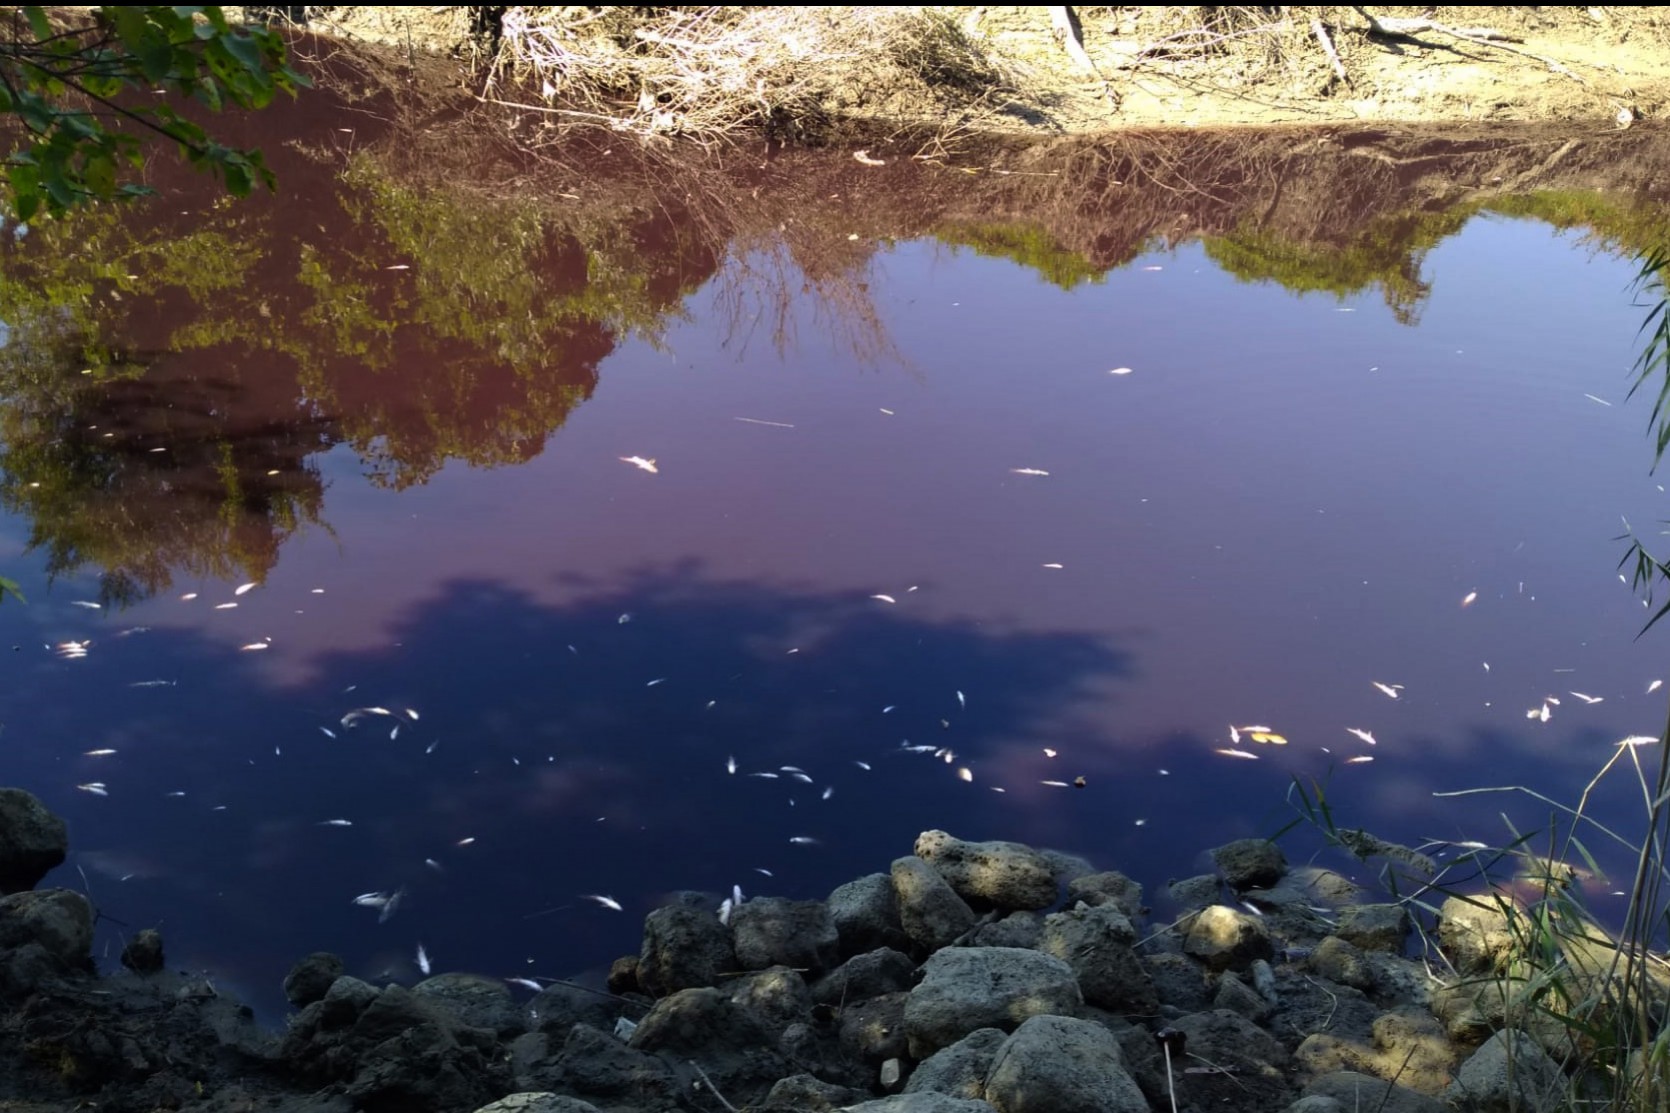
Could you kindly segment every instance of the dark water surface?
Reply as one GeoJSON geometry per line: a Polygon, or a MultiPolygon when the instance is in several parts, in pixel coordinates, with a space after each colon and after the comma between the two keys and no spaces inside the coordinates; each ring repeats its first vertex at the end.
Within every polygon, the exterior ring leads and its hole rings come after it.
{"type": "MultiPolygon", "coordinates": [[[[280,154],[281,195],[223,208],[202,198],[14,238],[5,251],[0,567],[29,597],[0,605],[11,665],[0,691],[0,781],[33,790],[71,823],[72,861],[50,880],[92,893],[108,960],[128,929],[160,925],[174,965],[211,969],[272,1014],[286,964],[310,949],[338,950],[362,976],[412,980],[420,941],[440,969],[563,977],[636,949],[638,918],[677,888],[815,897],[906,852],[921,829],[1049,844],[1160,888],[1216,843],[1281,827],[1291,777],[1324,778],[1341,819],[1405,841],[1510,838],[1498,812],[1534,828],[1548,810],[1522,797],[1435,798],[1433,792],[1519,783],[1570,801],[1625,735],[1660,731],[1670,667],[1617,569],[1623,518],[1654,542],[1664,510],[1640,402],[1624,404],[1642,310],[1630,303],[1629,233],[1665,220],[1638,182],[1491,182],[1490,159],[1544,163],[1557,141],[1452,146],[1439,202],[1403,177],[1356,185],[1342,224],[1302,190],[1330,179],[1285,140],[1275,177],[1203,167],[1211,189],[1072,199],[970,193],[975,176],[890,158],[885,197],[869,196],[845,151],[791,158],[778,171],[605,176],[614,151],[539,196],[466,200],[357,160],[315,119],[311,154],[280,154]],[[1230,726],[1268,725],[1289,745],[1231,744],[1230,726]],[[404,890],[386,923],[354,896],[404,890]]],[[[1141,185],[1128,152],[1098,155],[1104,178],[1141,185]]],[[[1634,815],[1622,780],[1600,805],[1621,826],[1634,815]]]]}

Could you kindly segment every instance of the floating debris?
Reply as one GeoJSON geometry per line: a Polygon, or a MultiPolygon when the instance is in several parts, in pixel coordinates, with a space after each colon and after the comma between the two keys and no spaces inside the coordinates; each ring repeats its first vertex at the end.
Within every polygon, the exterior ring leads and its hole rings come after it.
{"type": "Polygon", "coordinates": [[[1248,736],[1254,743],[1276,745],[1287,745],[1288,741],[1282,734],[1264,730],[1248,732],[1248,736]]]}
{"type": "Polygon", "coordinates": [[[733,419],[739,422],[782,428],[791,429],[795,428],[794,424],[738,416],[733,419]]]}

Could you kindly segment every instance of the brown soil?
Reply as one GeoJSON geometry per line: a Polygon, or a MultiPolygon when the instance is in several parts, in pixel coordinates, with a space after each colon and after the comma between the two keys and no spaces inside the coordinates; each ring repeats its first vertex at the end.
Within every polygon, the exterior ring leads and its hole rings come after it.
{"type": "MultiPolygon", "coordinates": [[[[1358,8],[1321,6],[1284,8],[1080,7],[1085,51],[1106,84],[1075,64],[1054,37],[1047,7],[942,8],[1011,75],[1011,88],[968,105],[943,100],[921,120],[928,99],[911,89],[888,97],[838,98],[837,113],[915,123],[1041,135],[1083,134],[1137,127],[1368,123],[1586,122],[1612,128],[1670,113],[1670,16],[1646,7],[1369,8],[1381,21],[1424,17],[1431,26],[1398,39],[1374,35],[1358,8]],[[1346,78],[1339,79],[1312,28],[1318,22],[1336,49],[1346,78]],[[1483,30],[1506,36],[1491,44],[1450,33],[1483,30]]],[[[453,84],[470,84],[464,71],[484,61],[482,43],[470,39],[469,9],[458,7],[312,8],[310,26],[329,35],[392,46],[416,69],[444,57],[455,60],[453,84]]]]}

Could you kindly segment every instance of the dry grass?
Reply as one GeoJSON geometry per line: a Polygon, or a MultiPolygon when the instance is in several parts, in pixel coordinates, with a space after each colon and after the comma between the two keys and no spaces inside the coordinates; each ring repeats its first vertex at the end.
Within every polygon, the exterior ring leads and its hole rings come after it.
{"type": "Polygon", "coordinates": [[[525,104],[531,92],[541,110],[564,120],[597,122],[645,138],[678,136],[713,143],[743,129],[761,130],[775,138],[809,138],[824,133],[840,115],[877,115],[908,102],[918,117],[930,106],[963,107],[1016,91],[1019,77],[946,10],[933,8],[729,7],[655,8],[517,8],[507,10],[487,96],[525,104]]]}

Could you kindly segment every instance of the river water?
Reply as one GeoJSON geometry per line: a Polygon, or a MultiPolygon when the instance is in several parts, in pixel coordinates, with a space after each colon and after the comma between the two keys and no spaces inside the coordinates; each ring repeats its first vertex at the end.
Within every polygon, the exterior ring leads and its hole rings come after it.
{"type": "MultiPolygon", "coordinates": [[[[1506,841],[1550,817],[1525,794],[1434,795],[1517,784],[1571,803],[1624,736],[1660,731],[1670,670],[1641,599],[1618,576],[1625,520],[1652,546],[1665,513],[1642,399],[1626,403],[1640,320],[1629,252],[1665,220],[1651,184],[1662,144],[1636,134],[1589,151],[1550,135],[1410,136],[1152,137],[1135,146],[913,153],[787,152],[668,167],[593,140],[490,188],[457,186],[383,123],[314,113],[263,125],[282,188],[237,205],[159,169],[155,202],[5,236],[0,568],[28,597],[0,604],[11,664],[0,692],[0,781],[32,790],[71,823],[72,857],[50,880],[93,895],[104,962],[134,928],[160,926],[173,965],[210,971],[272,1015],[288,962],[326,948],[368,979],[416,980],[419,943],[437,967],[508,977],[574,976],[636,949],[640,917],[676,889],[813,897],[904,854],[925,828],[1053,846],[1162,889],[1217,843],[1284,827],[1291,783],[1322,784],[1337,820],[1404,842],[1506,841]]],[[[1602,783],[1596,813],[1626,829],[1641,807],[1626,772],[1602,783]]],[[[1603,910],[1620,882],[1595,879],[1588,893],[1603,910]]]]}

